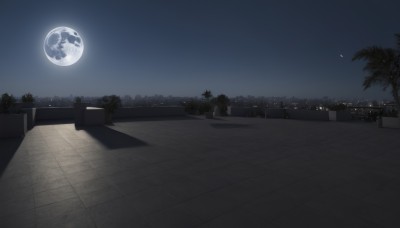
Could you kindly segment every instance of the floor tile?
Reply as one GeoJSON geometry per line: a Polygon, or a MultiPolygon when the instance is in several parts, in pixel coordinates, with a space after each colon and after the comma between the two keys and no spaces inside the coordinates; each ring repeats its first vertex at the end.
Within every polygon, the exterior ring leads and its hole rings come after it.
{"type": "Polygon", "coordinates": [[[50,204],[68,199],[74,198],[78,197],[74,190],[70,185],[66,185],[58,188],[44,191],[37,193],[35,193],[35,206],[38,207],[45,205],[50,204]]]}
{"type": "Polygon", "coordinates": [[[118,198],[122,197],[124,195],[119,190],[114,187],[110,187],[106,188],[102,188],[98,190],[90,192],[87,192],[79,193],[80,200],[81,199],[86,207],[89,207],[102,203],[118,198]]]}
{"type": "Polygon", "coordinates": [[[232,198],[226,196],[213,194],[212,193],[208,193],[199,196],[193,199],[182,202],[179,206],[190,213],[204,220],[208,220],[214,218],[234,209],[240,205],[240,202],[236,201],[232,198]]]}
{"type": "Polygon", "coordinates": [[[290,196],[283,193],[279,191],[274,191],[276,192],[271,192],[264,196],[260,198],[255,199],[249,202],[242,206],[242,208],[252,213],[260,216],[266,220],[271,221],[277,217],[291,210],[292,210],[298,206],[294,200],[290,196]]]}
{"type": "Polygon", "coordinates": [[[33,195],[24,198],[12,199],[11,199],[7,201],[3,201],[0,205],[0,217],[13,215],[27,211],[34,208],[35,207],[35,203],[33,195]]]}
{"type": "Polygon", "coordinates": [[[36,224],[35,223],[35,213],[34,209],[31,209],[26,211],[14,214],[15,215],[8,216],[4,216],[0,217],[0,227],[13,228],[19,228],[23,227],[30,228],[34,228],[36,224]]]}
{"type": "Polygon", "coordinates": [[[37,193],[58,188],[65,186],[69,186],[70,184],[67,179],[63,176],[62,176],[58,178],[53,178],[41,179],[41,180],[36,182],[33,186],[34,192],[37,193]]]}
{"type": "Polygon", "coordinates": [[[146,215],[167,209],[168,208],[175,206],[179,203],[178,199],[166,193],[162,189],[153,188],[153,189],[142,191],[135,194],[129,196],[130,201],[136,210],[142,215],[146,215]]]}
{"type": "Polygon", "coordinates": [[[83,210],[76,210],[72,212],[67,214],[63,214],[62,216],[58,216],[47,219],[41,219],[36,221],[37,227],[49,228],[52,227],[56,228],[61,227],[65,227],[84,228],[88,228],[92,227],[95,228],[96,226],[94,222],[88,214],[83,210]]]}
{"type": "Polygon", "coordinates": [[[221,227],[240,228],[244,227],[265,228],[273,228],[278,227],[260,217],[246,211],[242,210],[239,209],[222,215],[215,218],[199,227],[202,228],[217,228],[221,227]]]}
{"type": "Polygon", "coordinates": [[[191,214],[184,210],[180,207],[175,207],[158,213],[145,216],[145,219],[150,228],[167,228],[169,227],[174,228],[181,228],[196,227],[203,223],[203,221],[197,217],[191,214]]]}
{"type": "Polygon", "coordinates": [[[148,227],[143,217],[136,209],[133,204],[129,199],[124,198],[121,198],[90,207],[89,210],[91,216],[95,222],[97,227],[148,227]]]}

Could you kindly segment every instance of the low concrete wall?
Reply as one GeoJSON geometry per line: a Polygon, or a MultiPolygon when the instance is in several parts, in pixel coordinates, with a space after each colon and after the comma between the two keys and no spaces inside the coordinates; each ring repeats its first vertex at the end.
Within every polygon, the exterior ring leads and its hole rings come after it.
{"type": "Polygon", "coordinates": [[[85,111],[84,112],[84,125],[101,125],[105,124],[105,112],[103,108],[87,107],[85,111]]]}
{"type": "Polygon", "coordinates": [[[27,116],[26,112],[21,114],[0,114],[0,138],[15,137],[21,137],[25,135],[27,131],[27,116]]]}
{"type": "Polygon", "coordinates": [[[348,111],[329,111],[329,120],[332,121],[347,121],[352,120],[352,117],[350,112],[348,111]]]}
{"type": "MultiPolygon", "coordinates": [[[[146,117],[151,117],[174,116],[183,116],[187,114],[184,111],[184,107],[180,107],[141,107],[121,108],[117,109],[113,115],[113,119],[123,118],[146,117]]],[[[74,108],[70,107],[65,108],[37,108],[36,115],[36,120],[74,120],[74,108]]]]}
{"type": "Polygon", "coordinates": [[[173,116],[182,116],[186,115],[185,110],[184,112],[184,107],[176,106],[172,106],[170,107],[130,107],[117,109],[113,115],[113,119],[124,118],[145,117],[154,117],[173,116]]]}
{"type": "Polygon", "coordinates": [[[247,117],[256,116],[258,113],[258,108],[250,107],[228,107],[228,115],[232,116],[247,117]]]}
{"type": "Polygon", "coordinates": [[[329,111],[329,120],[332,121],[336,121],[337,120],[337,116],[336,111],[329,111]]]}
{"type": "Polygon", "coordinates": [[[281,108],[279,109],[266,109],[267,117],[268,118],[284,118],[285,110],[286,109],[281,108]]]}
{"type": "MultiPolygon", "coordinates": [[[[306,120],[329,121],[329,120],[340,121],[347,121],[352,119],[351,113],[347,111],[328,111],[305,110],[301,110],[278,108],[270,108],[266,110],[267,118],[285,118],[285,112],[288,114],[287,118],[291,119],[306,120]]],[[[242,116],[240,117],[249,116],[256,116],[259,112],[260,108],[246,107],[228,107],[228,114],[231,116],[242,116]]]]}
{"type": "Polygon", "coordinates": [[[73,120],[74,118],[74,108],[70,107],[62,108],[54,107],[51,107],[47,108],[37,108],[36,113],[36,119],[37,121],[46,120],[73,120]]]}
{"type": "Polygon", "coordinates": [[[387,128],[400,128],[400,118],[396,117],[382,117],[382,127],[387,128]]]}
{"type": "Polygon", "coordinates": [[[328,111],[323,111],[305,110],[295,110],[289,109],[287,110],[288,114],[288,119],[308,120],[327,121],[329,121],[329,116],[328,111]]]}
{"type": "Polygon", "coordinates": [[[22,108],[21,110],[26,113],[27,113],[27,126],[28,130],[30,130],[34,127],[36,119],[36,108],[22,108]]]}

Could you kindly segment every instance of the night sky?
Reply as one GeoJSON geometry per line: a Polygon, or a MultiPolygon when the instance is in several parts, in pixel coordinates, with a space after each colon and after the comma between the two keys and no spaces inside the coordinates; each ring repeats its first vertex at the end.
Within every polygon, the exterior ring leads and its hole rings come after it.
{"type": "Polygon", "coordinates": [[[229,96],[245,95],[264,96],[293,96],[305,98],[328,96],[334,98],[350,98],[361,97],[373,99],[391,98],[390,92],[377,87],[363,92],[363,62],[352,62],[351,58],[357,50],[372,45],[395,47],[394,33],[400,32],[400,0],[379,0],[286,1],[282,0],[272,1],[189,1],[72,1],[34,1],[0,0],[0,93],[7,92],[19,96],[27,92],[40,96],[67,96],[71,95],[96,96],[109,94],[126,95],[148,95],[199,96],[207,88],[215,94],[223,93],[229,96]],[[52,64],[46,57],[43,50],[43,43],[48,31],[59,26],[67,26],[79,31],[85,45],[85,50],[81,59],[73,66],[63,67],[52,64]]]}

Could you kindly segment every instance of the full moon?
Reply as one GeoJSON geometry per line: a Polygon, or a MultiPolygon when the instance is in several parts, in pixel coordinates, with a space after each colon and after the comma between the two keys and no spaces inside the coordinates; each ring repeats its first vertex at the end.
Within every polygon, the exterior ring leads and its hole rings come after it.
{"type": "Polygon", "coordinates": [[[71,28],[67,27],[57,27],[50,31],[47,35],[44,42],[44,50],[45,54],[50,61],[55,64],[61,66],[68,66],[73,64],[77,62],[81,57],[83,53],[84,47],[83,41],[78,32],[71,28]]]}

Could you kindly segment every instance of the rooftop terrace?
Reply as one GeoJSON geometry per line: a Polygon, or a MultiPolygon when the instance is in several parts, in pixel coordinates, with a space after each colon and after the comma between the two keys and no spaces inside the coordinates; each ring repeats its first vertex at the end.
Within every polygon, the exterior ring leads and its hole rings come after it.
{"type": "Polygon", "coordinates": [[[200,227],[400,227],[400,149],[400,131],[393,129],[377,128],[375,124],[363,123],[320,122],[279,119],[243,118],[232,117],[213,119],[186,117],[163,119],[158,118],[116,122],[113,126],[85,127],[77,130],[73,124],[59,124],[43,123],[35,127],[22,139],[1,139],[0,194],[0,227],[200,227]]]}

